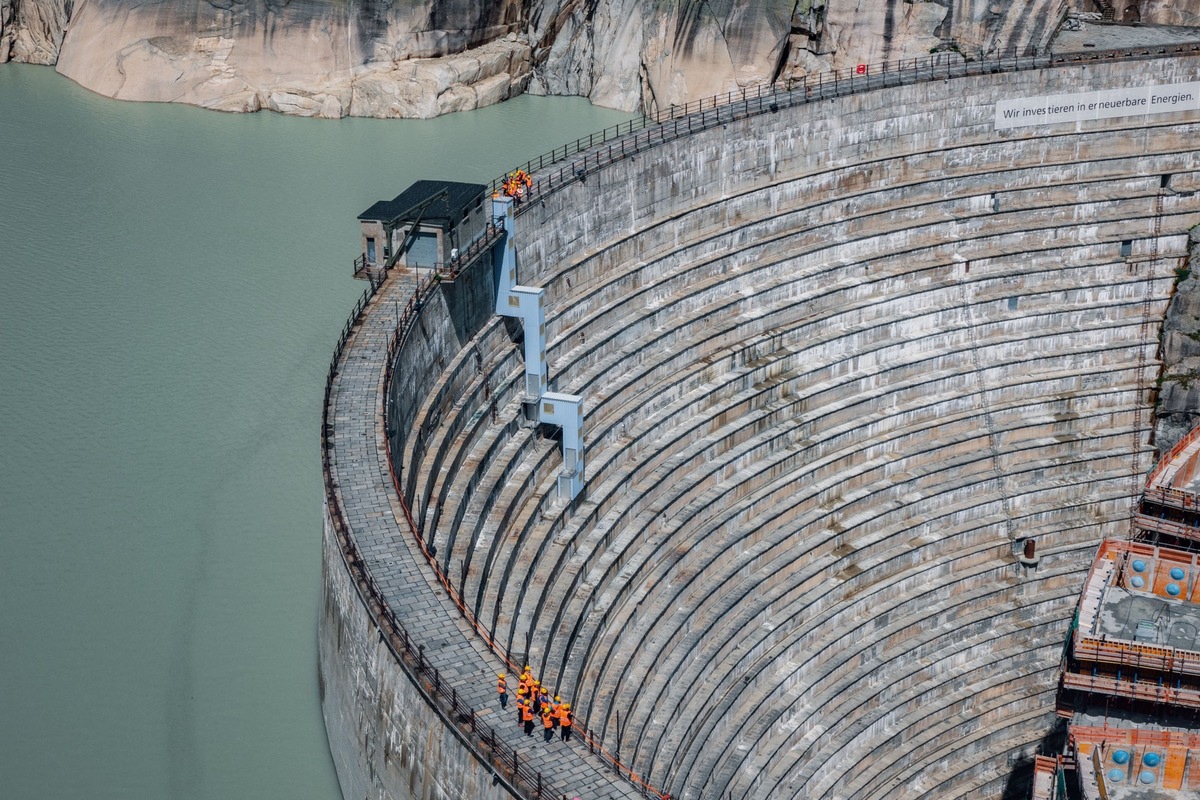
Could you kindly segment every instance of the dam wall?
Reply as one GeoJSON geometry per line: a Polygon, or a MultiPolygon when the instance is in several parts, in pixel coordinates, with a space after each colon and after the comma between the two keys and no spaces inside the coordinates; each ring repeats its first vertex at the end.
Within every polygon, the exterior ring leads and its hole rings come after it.
{"type": "MultiPolygon", "coordinates": [[[[471,703],[489,704],[496,671],[522,661],[575,704],[578,725],[637,778],[675,797],[996,798],[1021,791],[1020,768],[1054,727],[1055,674],[1075,599],[1097,541],[1124,532],[1154,451],[1150,436],[1159,328],[1200,207],[1196,194],[1198,113],[1182,112],[996,130],[995,104],[1017,98],[1197,81],[1200,59],[1180,56],[934,80],[800,103],[679,138],[602,167],[523,205],[514,230],[520,284],[545,287],[550,389],[584,396],[587,481],[583,495],[565,503],[554,489],[562,458],[552,429],[524,422],[520,327],[491,314],[487,268],[434,291],[395,349],[347,345],[357,384],[334,388],[333,476],[363,560],[401,616],[427,631],[426,657],[452,671],[471,703]],[[1037,558],[1024,564],[1016,557],[1026,539],[1035,539],[1037,558]],[[387,440],[404,500],[391,484],[387,440]]],[[[378,749],[392,712],[368,719],[369,703],[326,690],[326,715],[357,722],[330,726],[335,750],[378,749]]],[[[333,591],[323,624],[321,657],[341,659],[340,680],[371,681],[384,662],[324,646],[348,596],[333,591]]],[[[603,771],[589,747],[564,745],[546,763],[603,771]]],[[[394,277],[366,313],[364,327],[386,329],[394,277]]],[[[612,775],[603,791],[630,790],[612,775]]],[[[392,782],[372,771],[376,792],[392,782]]]]}
{"type": "Polygon", "coordinates": [[[358,596],[337,544],[333,521],[326,512],[324,523],[323,556],[324,599],[320,624],[320,691],[329,741],[344,798],[390,797],[399,800],[431,800],[443,798],[474,798],[496,800],[513,796],[499,781],[493,781],[494,769],[476,759],[444,715],[439,715],[431,698],[402,666],[384,642],[372,618],[358,596]]]}

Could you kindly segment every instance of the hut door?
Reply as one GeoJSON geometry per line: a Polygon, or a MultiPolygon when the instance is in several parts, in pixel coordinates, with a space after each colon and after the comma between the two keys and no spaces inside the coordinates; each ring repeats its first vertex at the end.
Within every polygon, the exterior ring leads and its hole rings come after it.
{"type": "Polygon", "coordinates": [[[439,261],[437,247],[437,233],[418,232],[406,256],[406,263],[410,266],[419,266],[430,267],[439,261]]]}

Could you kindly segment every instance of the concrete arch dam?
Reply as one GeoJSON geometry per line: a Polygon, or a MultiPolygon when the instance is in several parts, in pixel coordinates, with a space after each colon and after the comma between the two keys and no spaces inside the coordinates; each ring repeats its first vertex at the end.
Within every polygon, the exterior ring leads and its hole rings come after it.
{"type": "Polygon", "coordinates": [[[740,119],[610,164],[522,208],[514,235],[520,283],[544,288],[550,388],[585,397],[585,492],[569,503],[556,495],[562,455],[550,429],[523,423],[521,325],[493,314],[494,273],[478,266],[433,289],[389,348],[407,293],[390,277],[352,330],[333,377],[327,404],[326,606],[321,625],[322,690],[330,741],[347,798],[535,796],[470,737],[486,721],[559,796],[638,797],[637,779],[675,798],[840,798],[999,797],[1053,723],[1056,669],[1083,574],[1100,539],[1123,533],[1153,454],[1149,438],[1158,331],[1193,226],[1200,222],[1199,112],[1183,111],[1011,127],[997,125],[998,102],[1196,82],[1200,58],[1170,57],[937,80],[823,100],[740,119]],[[526,740],[494,700],[501,653],[525,663],[573,704],[594,745],[526,740]],[[378,628],[388,613],[421,648],[416,660],[397,659],[378,628]],[[430,700],[447,686],[472,714],[430,700]],[[1022,540],[1037,540],[1037,566],[1019,563],[1022,540]]]}

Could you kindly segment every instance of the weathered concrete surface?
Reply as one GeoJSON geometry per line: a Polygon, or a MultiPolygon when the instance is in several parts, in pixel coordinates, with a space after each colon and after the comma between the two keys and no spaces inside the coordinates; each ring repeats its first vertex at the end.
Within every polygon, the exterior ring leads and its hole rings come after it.
{"type": "MultiPolygon", "coordinates": [[[[494,315],[491,264],[476,264],[452,284],[442,284],[425,298],[421,313],[399,350],[401,365],[386,403],[382,395],[383,374],[397,308],[404,306],[411,284],[395,273],[379,291],[345,347],[330,394],[329,475],[339,497],[343,521],[384,602],[407,631],[446,690],[476,713],[476,722],[493,729],[498,741],[516,751],[526,773],[544,775],[545,796],[585,794],[594,800],[632,800],[637,794],[630,784],[615,779],[578,736],[572,744],[525,736],[514,722],[512,707],[502,713],[495,695],[496,675],[507,667],[469,627],[430,570],[417,543],[404,524],[404,514],[390,476],[385,439],[394,422],[384,423],[384,407],[398,419],[409,419],[406,409],[419,407],[424,394],[438,390],[446,366],[463,361],[476,371],[469,339],[494,315]]],[[[491,759],[479,756],[437,713],[383,643],[375,623],[349,583],[326,508],[326,602],[320,630],[323,709],[332,750],[345,797],[496,798],[491,759]]],[[[435,419],[425,418],[411,432],[418,440],[439,427],[435,419]]]]}
{"type": "Polygon", "coordinates": [[[499,800],[511,797],[502,786],[493,783],[490,766],[474,760],[444,720],[435,713],[413,679],[392,657],[358,596],[344,566],[327,516],[323,534],[324,600],[319,629],[319,677],[322,705],[331,751],[345,798],[390,798],[394,800],[442,799],[499,800]]]}
{"type": "Polygon", "coordinates": [[[593,172],[520,216],[519,281],[545,288],[553,388],[585,396],[589,468],[587,496],[569,508],[554,502],[557,447],[521,422],[518,332],[488,321],[457,354],[443,347],[462,332],[421,330],[410,385],[396,399],[402,482],[423,532],[449,574],[465,574],[467,604],[487,629],[577,703],[581,717],[642,774],[680,798],[730,792],[751,797],[1000,797],[1053,719],[1054,674],[1078,585],[1098,539],[1126,527],[1139,472],[1149,466],[1147,384],[1154,382],[1157,330],[1200,203],[1194,193],[1161,191],[1163,174],[1182,185],[1194,168],[1195,114],[995,131],[993,109],[998,99],[1196,79],[1196,61],[1180,58],[938,81],[806,104],[688,137],[593,172]],[[1018,567],[1012,548],[1025,535],[1039,539],[1039,568],[1018,567]]]}

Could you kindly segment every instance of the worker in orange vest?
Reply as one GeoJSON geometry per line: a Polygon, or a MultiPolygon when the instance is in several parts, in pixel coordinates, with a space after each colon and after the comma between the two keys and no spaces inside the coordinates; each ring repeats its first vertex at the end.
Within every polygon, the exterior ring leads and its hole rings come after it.
{"type": "Polygon", "coordinates": [[[531,736],[534,728],[534,713],[531,701],[527,701],[522,707],[522,719],[526,736],[531,736]]]}
{"type": "Polygon", "coordinates": [[[569,703],[562,703],[558,716],[558,721],[560,729],[560,737],[562,741],[569,741],[571,736],[573,721],[573,716],[569,703]]]}
{"type": "Polygon", "coordinates": [[[526,692],[523,688],[518,688],[517,695],[517,717],[519,726],[523,721],[522,708],[528,700],[526,692]]]}
{"type": "Polygon", "coordinates": [[[505,673],[502,672],[498,674],[497,685],[497,690],[502,709],[506,708],[508,696],[506,677],[505,673]]]}
{"type": "Polygon", "coordinates": [[[545,706],[542,714],[542,718],[544,729],[544,741],[548,743],[553,739],[553,731],[555,720],[549,706],[545,706]]]}

